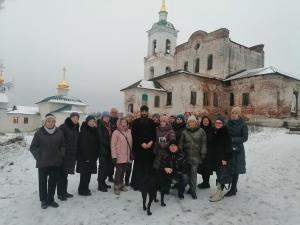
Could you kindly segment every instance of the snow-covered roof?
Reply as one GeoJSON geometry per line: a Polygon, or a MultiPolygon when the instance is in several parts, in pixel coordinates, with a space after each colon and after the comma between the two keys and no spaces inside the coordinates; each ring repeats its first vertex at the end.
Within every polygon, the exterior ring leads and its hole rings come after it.
{"type": "Polygon", "coordinates": [[[299,79],[290,74],[287,73],[279,70],[277,68],[270,66],[272,67],[260,68],[250,70],[246,70],[229,77],[223,81],[229,81],[239,79],[247,78],[257,76],[275,74],[279,74],[283,76],[298,80],[300,80],[299,79]]]}
{"type": "Polygon", "coordinates": [[[58,103],[71,105],[75,105],[86,106],[86,104],[82,102],[82,101],[77,98],[71,96],[63,95],[58,95],[54,96],[48,97],[44,99],[37,103],[37,104],[45,102],[58,103]]]}
{"type": "Polygon", "coordinates": [[[159,91],[165,91],[163,92],[167,91],[156,81],[141,80],[121,90],[122,91],[129,89],[137,88],[144,89],[159,91]]]}
{"type": "Polygon", "coordinates": [[[81,112],[83,111],[77,109],[77,108],[72,105],[66,105],[58,109],[51,112],[52,113],[69,113],[76,112],[80,114],[84,114],[84,112],[81,112]]]}
{"type": "Polygon", "coordinates": [[[39,114],[39,109],[38,107],[24,106],[14,106],[11,111],[6,112],[9,114],[17,114],[34,115],[39,114]]]}
{"type": "Polygon", "coordinates": [[[5,93],[0,93],[0,102],[3,103],[8,103],[8,99],[5,93]]]}

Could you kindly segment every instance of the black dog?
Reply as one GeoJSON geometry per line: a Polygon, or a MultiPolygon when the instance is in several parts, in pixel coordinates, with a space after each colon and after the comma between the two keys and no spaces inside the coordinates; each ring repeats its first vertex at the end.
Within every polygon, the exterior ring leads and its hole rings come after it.
{"type": "Polygon", "coordinates": [[[141,190],[142,194],[143,202],[143,210],[147,210],[147,215],[152,215],[150,208],[153,201],[158,202],[157,198],[157,191],[160,191],[161,201],[161,206],[166,206],[165,202],[164,201],[164,196],[167,191],[168,187],[167,183],[160,174],[153,172],[154,173],[146,174],[144,177],[141,190]],[[146,205],[147,195],[149,195],[149,200],[147,206],[146,205]]]}

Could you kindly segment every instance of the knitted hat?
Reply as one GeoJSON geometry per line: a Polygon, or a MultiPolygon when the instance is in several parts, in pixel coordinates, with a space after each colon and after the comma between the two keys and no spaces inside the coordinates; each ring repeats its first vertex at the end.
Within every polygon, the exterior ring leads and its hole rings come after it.
{"type": "Polygon", "coordinates": [[[54,119],[52,120],[56,121],[56,118],[53,114],[49,113],[45,115],[45,121],[49,119],[54,119]]]}
{"type": "Polygon", "coordinates": [[[198,122],[195,116],[193,115],[189,117],[187,121],[187,123],[191,122],[192,121],[198,122]]]}
{"type": "Polygon", "coordinates": [[[102,111],[101,118],[106,117],[110,117],[110,113],[108,111],[104,111],[103,113],[102,111]]]}
{"type": "Polygon", "coordinates": [[[218,120],[222,122],[224,126],[225,124],[226,126],[226,121],[224,117],[223,116],[219,116],[216,118],[216,122],[218,120]]]}
{"type": "Polygon", "coordinates": [[[140,107],[140,111],[144,111],[148,112],[149,110],[148,106],[144,105],[140,107]]]}
{"type": "Polygon", "coordinates": [[[87,119],[85,120],[87,124],[90,120],[95,120],[96,121],[95,117],[93,115],[89,115],[85,118],[87,119]]]}
{"type": "Polygon", "coordinates": [[[152,115],[152,118],[160,118],[160,114],[156,113],[152,115]]]}
{"type": "Polygon", "coordinates": [[[176,140],[171,140],[169,143],[169,148],[171,145],[175,145],[178,146],[178,144],[176,140]]]}
{"type": "Polygon", "coordinates": [[[239,107],[233,107],[231,111],[232,114],[234,112],[237,113],[240,117],[241,113],[241,108],[239,107]]]}
{"type": "Polygon", "coordinates": [[[183,114],[179,114],[175,117],[178,119],[180,119],[184,121],[185,119],[183,114]]]}
{"type": "Polygon", "coordinates": [[[79,118],[80,117],[79,113],[75,112],[73,112],[70,114],[70,118],[73,117],[77,116],[79,118]]]}

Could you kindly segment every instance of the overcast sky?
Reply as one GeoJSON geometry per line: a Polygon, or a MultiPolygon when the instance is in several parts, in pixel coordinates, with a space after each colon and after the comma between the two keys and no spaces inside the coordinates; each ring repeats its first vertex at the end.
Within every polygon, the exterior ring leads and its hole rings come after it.
{"type": "MultiPolygon", "coordinates": [[[[7,81],[14,80],[14,88],[9,96],[12,104],[25,105],[31,105],[45,97],[56,94],[56,86],[62,76],[62,68],[67,67],[67,79],[71,87],[70,95],[78,97],[90,105],[89,111],[102,111],[115,106],[122,110],[123,95],[119,90],[143,78],[143,58],[146,54],[147,46],[147,36],[146,32],[158,18],[161,0],[41,0],[0,0],[0,60],[5,66],[5,77],[7,81]]],[[[251,46],[261,43],[265,44],[265,66],[274,66],[295,76],[300,78],[300,0],[212,0],[208,1],[200,0],[167,0],[169,19],[179,31],[178,44],[185,42],[194,31],[199,30],[210,32],[224,27],[229,29],[231,39],[244,45],[251,46]]]]}

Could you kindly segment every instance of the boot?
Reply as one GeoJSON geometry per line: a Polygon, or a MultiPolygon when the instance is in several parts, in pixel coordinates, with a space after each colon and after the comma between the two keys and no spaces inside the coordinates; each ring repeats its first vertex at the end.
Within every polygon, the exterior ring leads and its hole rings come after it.
{"type": "Polygon", "coordinates": [[[119,195],[120,195],[120,187],[116,185],[114,187],[114,194],[119,195]]]}
{"type": "Polygon", "coordinates": [[[230,197],[236,195],[237,191],[237,187],[238,177],[239,175],[237,174],[235,175],[233,175],[231,188],[230,189],[225,195],[225,197],[230,197]]]}
{"type": "Polygon", "coordinates": [[[210,176],[204,176],[202,175],[203,182],[200,184],[198,184],[198,188],[201,189],[205,189],[210,188],[210,185],[209,180],[210,176]]]}
{"type": "Polygon", "coordinates": [[[98,184],[98,191],[105,192],[107,192],[108,191],[106,185],[102,183],[98,184]]]}
{"type": "Polygon", "coordinates": [[[73,196],[73,195],[67,192],[66,197],[68,198],[72,198],[73,196]]]}
{"type": "Polygon", "coordinates": [[[104,182],[104,184],[108,190],[109,189],[111,188],[111,185],[109,185],[104,182]]]}
{"type": "Polygon", "coordinates": [[[216,193],[212,195],[212,197],[208,200],[211,202],[216,202],[222,200],[224,196],[223,191],[222,185],[218,183],[217,188],[217,189],[216,193]]]}
{"type": "Polygon", "coordinates": [[[124,185],[120,187],[120,191],[127,192],[128,190],[124,185]]]}
{"type": "Polygon", "coordinates": [[[47,202],[43,201],[41,203],[41,207],[42,209],[46,209],[48,207],[47,202]]]}

